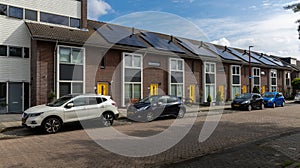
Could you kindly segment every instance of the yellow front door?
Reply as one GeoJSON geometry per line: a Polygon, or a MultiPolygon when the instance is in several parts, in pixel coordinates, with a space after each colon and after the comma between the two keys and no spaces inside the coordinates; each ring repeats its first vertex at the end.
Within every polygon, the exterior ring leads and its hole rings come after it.
{"type": "Polygon", "coordinates": [[[264,94],[265,92],[265,86],[262,86],[261,89],[261,94],[264,94]]]}
{"type": "Polygon", "coordinates": [[[190,98],[191,102],[195,102],[195,85],[190,85],[190,98]]]}
{"type": "Polygon", "coordinates": [[[242,89],[242,93],[247,93],[247,86],[245,85],[243,85],[242,89]]]}
{"type": "Polygon", "coordinates": [[[97,93],[100,95],[108,95],[108,84],[106,83],[98,83],[97,88],[97,93]]]}
{"type": "Polygon", "coordinates": [[[221,99],[225,98],[224,97],[224,85],[220,85],[219,87],[219,91],[221,94],[221,99]]]}
{"type": "Polygon", "coordinates": [[[150,96],[154,95],[158,95],[158,84],[151,84],[150,87],[150,96]]]}

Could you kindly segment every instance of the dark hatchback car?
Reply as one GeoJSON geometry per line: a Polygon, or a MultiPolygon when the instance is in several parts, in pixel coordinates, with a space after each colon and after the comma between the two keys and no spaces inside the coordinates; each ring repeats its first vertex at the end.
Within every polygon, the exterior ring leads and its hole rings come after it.
{"type": "Polygon", "coordinates": [[[264,103],[263,99],[261,95],[256,93],[244,93],[246,94],[242,94],[236,97],[235,98],[232,102],[231,105],[232,109],[245,109],[251,111],[253,109],[264,109],[264,103]]]}
{"type": "Polygon", "coordinates": [[[178,117],[180,118],[184,117],[184,115],[186,111],[186,109],[182,101],[179,97],[173,96],[169,96],[165,95],[161,96],[159,95],[155,95],[157,96],[153,96],[147,97],[143,99],[136,103],[130,105],[127,109],[127,118],[131,119],[131,120],[143,122],[148,122],[153,120],[159,117],[170,116],[178,117]]]}

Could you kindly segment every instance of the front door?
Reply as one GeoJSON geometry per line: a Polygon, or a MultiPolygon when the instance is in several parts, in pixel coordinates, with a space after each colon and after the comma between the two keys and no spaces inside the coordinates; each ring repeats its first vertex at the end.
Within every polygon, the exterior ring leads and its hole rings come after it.
{"type": "Polygon", "coordinates": [[[195,102],[195,85],[190,85],[190,98],[191,102],[195,102]]]}
{"type": "Polygon", "coordinates": [[[151,84],[150,87],[150,96],[154,95],[158,95],[158,84],[151,84]]]}
{"type": "Polygon", "coordinates": [[[108,95],[108,84],[106,83],[98,83],[97,88],[97,93],[100,95],[108,95]]]}
{"type": "Polygon", "coordinates": [[[8,112],[13,113],[21,113],[23,109],[22,96],[23,96],[22,91],[22,83],[9,83],[9,94],[8,108],[8,112]]]}

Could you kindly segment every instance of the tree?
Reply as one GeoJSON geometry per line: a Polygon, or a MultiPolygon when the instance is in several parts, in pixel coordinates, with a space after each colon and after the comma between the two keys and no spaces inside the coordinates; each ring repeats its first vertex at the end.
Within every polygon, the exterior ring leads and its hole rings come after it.
{"type": "Polygon", "coordinates": [[[300,78],[294,78],[292,81],[291,85],[292,84],[293,91],[294,90],[299,90],[300,88],[300,78]]]}
{"type": "MultiPolygon", "coordinates": [[[[295,4],[288,5],[284,7],[284,9],[289,10],[293,10],[295,13],[300,11],[300,3],[293,3],[295,4]]],[[[298,37],[300,40],[300,19],[299,19],[295,22],[299,24],[298,26],[298,30],[299,36],[298,37]]]]}

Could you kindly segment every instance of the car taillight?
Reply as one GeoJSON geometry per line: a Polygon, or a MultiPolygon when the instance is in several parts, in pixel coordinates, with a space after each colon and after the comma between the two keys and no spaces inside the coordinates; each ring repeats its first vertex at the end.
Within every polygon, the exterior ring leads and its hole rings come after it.
{"type": "Polygon", "coordinates": [[[117,107],[117,106],[116,102],[112,102],[112,105],[116,107],[117,107]]]}

